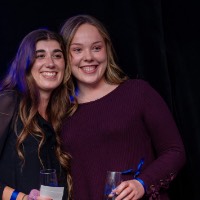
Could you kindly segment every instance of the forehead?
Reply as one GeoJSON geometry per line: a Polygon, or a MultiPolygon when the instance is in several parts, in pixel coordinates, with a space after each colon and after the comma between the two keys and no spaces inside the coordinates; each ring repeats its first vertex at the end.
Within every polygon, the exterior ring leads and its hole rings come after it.
{"type": "Polygon", "coordinates": [[[55,40],[41,40],[37,42],[36,45],[36,50],[41,49],[61,49],[59,42],[55,40]]]}
{"type": "Polygon", "coordinates": [[[73,37],[72,42],[82,43],[87,42],[103,41],[103,38],[98,30],[95,26],[88,24],[82,24],[77,30],[73,37]]]}

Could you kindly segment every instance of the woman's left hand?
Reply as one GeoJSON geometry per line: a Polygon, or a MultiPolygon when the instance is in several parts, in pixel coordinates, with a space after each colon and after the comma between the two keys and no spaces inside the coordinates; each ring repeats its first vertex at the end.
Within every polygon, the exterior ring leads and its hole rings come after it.
{"type": "Polygon", "coordinates": [[[23,199],[26,200],[52,200],[52,198],[48,197],[41,197],[40,195],[40,191],[36,189],[32,189],[29,195],[26,195],[28,196],[23,199]]]}
{"type": "Polygon", "coordinates": [[[138,181],[134,179],[132,180],[130,180],[122,182],[117,188],[112,191],[112,195],[113,193],[117,195],[116,200],[137,200],[143,197],[144,193],[145,193],[143,185],[138,181]]]}

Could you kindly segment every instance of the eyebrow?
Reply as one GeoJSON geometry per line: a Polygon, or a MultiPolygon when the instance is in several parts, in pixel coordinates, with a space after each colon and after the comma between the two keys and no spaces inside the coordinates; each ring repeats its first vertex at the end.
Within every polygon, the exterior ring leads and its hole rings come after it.
{"type": "MultiPolygon", "coordinates": [[[[97,41],[92,43],[93,45],[99,43],[103,43],[103,41],[97,41]]],[[[71,45],[82,45],[82,43],[71,43],[71,45]]]]}
{"type": "MultiPolygon", "coordinates": [[[[41,49],[34,51],[37,53],[43,52],[47,52],[45,50],[41,49]]],[[[59,52],[63,53],[63,51],[59,49],[54,49],[53,52],[59,52]]]]}

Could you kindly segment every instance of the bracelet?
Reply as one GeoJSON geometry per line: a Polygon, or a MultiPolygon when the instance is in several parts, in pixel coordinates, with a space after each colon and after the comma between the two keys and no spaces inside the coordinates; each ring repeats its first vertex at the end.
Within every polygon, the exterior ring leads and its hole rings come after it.
{"type": "Polygon", "coordinates": [[[11,196],[10,200],[16,200],[19,193],[17,190],[14,190],[11,196]]]}
{"type": "Polygon", "coordinates": [[[142,185],[146,193],[146,186],[143,180],[139,178],[135,178],[135,180],[139,181],[142,185]]]}

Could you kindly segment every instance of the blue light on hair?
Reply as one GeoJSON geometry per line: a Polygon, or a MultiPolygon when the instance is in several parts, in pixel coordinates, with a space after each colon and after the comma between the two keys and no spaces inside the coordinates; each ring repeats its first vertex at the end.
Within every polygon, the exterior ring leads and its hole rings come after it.
{"type": "MultiPolygon", "coordinates": [[[[77,86],[75,89],[75,96],[78,96],[79,92],[79,90],[77,86]]],[[[74,98],[71,94],[70,96],[70,101],[73,102],[74,100],[74,98]]]]}
{"type": "Polygon", "coordinates": [[[26,70],[29,68],[30,64],[30,60],[29,55],[26,61],[26,70]]]}

